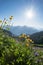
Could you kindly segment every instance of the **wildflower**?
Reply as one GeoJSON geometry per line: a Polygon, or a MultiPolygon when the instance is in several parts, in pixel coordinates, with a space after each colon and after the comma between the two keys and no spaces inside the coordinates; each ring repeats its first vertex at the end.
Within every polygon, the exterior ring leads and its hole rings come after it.
{"type": "Polygon", "coordinates": [[[29,45],[29,43],[26,43],[27,48],[29,45]]]}
{"type": "Polygon", "coordinates": [[[39,55],[36,51],[35,54],[34,52],[35,56],[39,56],[39,55]]]}
{"type": "Polygon", "coordinates": [[[34,42],[31,40],[30,38],[30,42],[34,42]]]}
{"type": "Polygon", "coordinates": [[[12,20],[13,18],[13,16],[9,16],[11,17],[8,19],[12,20]]]}

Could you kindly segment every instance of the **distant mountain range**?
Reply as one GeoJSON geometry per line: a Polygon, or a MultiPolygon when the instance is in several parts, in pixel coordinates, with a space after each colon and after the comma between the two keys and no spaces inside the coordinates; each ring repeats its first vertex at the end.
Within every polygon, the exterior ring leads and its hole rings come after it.
{"type": "Polygon", "coordinates": [[[13,34],[18,35],[25,33],[25,34],[29,34],[30,35],[34,33],[35,33],[40,31],[36,29],[31,27],[23,26],[12,26],[10,27],[11,29],[10,30],[13,34]]]}

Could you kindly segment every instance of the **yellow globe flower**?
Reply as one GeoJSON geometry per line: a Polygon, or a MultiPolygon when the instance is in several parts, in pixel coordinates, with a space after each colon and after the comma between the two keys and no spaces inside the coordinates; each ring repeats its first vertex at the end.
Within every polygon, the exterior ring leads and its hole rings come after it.
{"type": "Polygon", "coordinates": [[[29,43],[26,43],[27,48],[29,45],[29,43]]]}
{"type": "Polygon", "coordinates": [[[11,17],[8,19],[12,20],[13,18],[13,16],[9,16],[11,17]]]}

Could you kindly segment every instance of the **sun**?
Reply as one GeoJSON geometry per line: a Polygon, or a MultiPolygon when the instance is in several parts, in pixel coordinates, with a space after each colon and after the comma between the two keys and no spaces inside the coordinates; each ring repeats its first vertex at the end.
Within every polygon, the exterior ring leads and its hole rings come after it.
{"type": "Polygon", "coordinates": [[[32,19],[35,15],[34,16],[34,11],[30,9],[31,10],[26,11],[26,17],[30,19],[32,19]]]}

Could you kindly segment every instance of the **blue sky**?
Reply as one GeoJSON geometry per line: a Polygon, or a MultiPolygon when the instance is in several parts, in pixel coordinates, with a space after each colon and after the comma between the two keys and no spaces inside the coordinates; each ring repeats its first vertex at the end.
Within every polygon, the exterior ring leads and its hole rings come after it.
{"type": "Polygon", "coordinates": [[[23,25],[27,26],[32,27],[39,29],[43,29],[43,0],[0,0],[0,19],[9,18],[9,16],[12,16],[10,15],[14,16],[13,25],[14,26],[25,26],[23,25]],[[32,11],[32,13],[30,12],[28,11],[32,11]]]}

